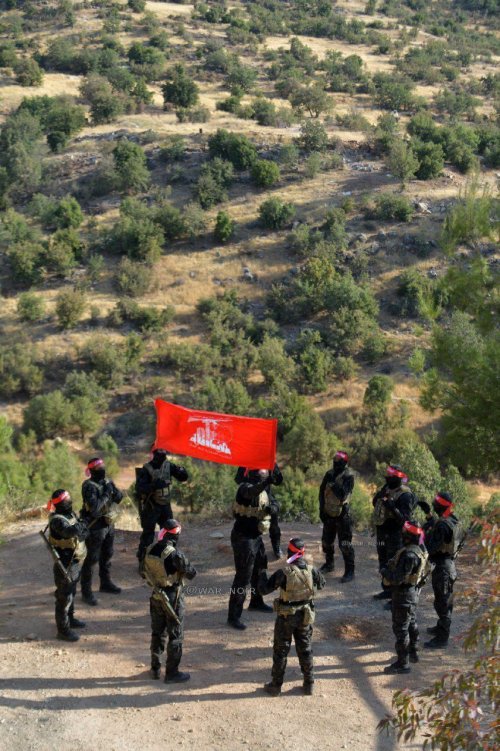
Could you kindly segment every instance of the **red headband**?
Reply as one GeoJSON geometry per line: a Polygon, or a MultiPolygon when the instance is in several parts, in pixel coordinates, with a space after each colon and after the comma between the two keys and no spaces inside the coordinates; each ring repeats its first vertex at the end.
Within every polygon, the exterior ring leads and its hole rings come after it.
{"type": "Polygon", "coordinates": [[[86,471],[85,473],[88,478],[90,475],[91,470],[95,469],[99,467],[104,466],[104,460],[100,458],[96,458],[95,460],[92,460],[88,462],[86,471]]]}
{"type": "Polygon", "coordinates": [[[64,490],[59,495],[54,498],[51,498],[48,502],[46,508],[49,511],[53,511],[56,505],[71,498],[68,491],[64,490]]]}
{"type": "Polygon", "coordinates": [[[405,521],[404,525],[403,526],[403,532],[408,532],[416,536],[423,536],[423,529],[415,525],[408,521],[405,521]]]}
{"type": "Polygon", "coordinates": [[[166,534],[178,535],[181,531],[181,526],[180,524],[170,529],[164,528],[159,531],[158,537],[158,541],[162,540],[166,534]]]}
{"type": "Polygon", "coordinates": [[[434,502],[447,509],[443,512],[442,516],[446,518],[448,516],[452,513],[453,507],[453,503],[450,501],[437,494],[434,499],[434,502]]]}
{"type": "Polygon", "coordinates": [[[302,555],[305,551],[305,545],[303,548],[299,548],[295,546],[293,542],[290,540],[288,544],[288,549],[294,553],[302,553],[302,555]]]}
{"type": "Polygon", "coordinates": [[[397,477],[403,480],[403,482],[407,482],[408,481],[408,477],[405,473],[400,470],[395,469],[392,465],[389,465],[386,470],[386,475],[389,476],[393,477],[397,477]]]}
{"type": "Polygon", "coordinates": [[[350,461],[349,460],[348,455],[346,452],[342,451],[337,451],[334,457],[335,459],[338,458],[342,459],[346,462],[350,461]]]}

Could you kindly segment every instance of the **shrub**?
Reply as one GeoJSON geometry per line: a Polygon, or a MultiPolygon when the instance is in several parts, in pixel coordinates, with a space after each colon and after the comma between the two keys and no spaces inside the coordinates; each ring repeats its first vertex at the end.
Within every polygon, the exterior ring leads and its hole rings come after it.
{"type": "Polygon", "coordinates": [[[280,178],[280,170],[277,164],[273,162],[265,160],[258,160],[252,165],[251,174],[253,180],[258,187],[267,188],[273,186],[280,178]]]}
{"type": "Polygon", "coordinates": [[[43,71],[38,64],[33,58],[25,58],[16,62],[14,68],[17,82],[23,87],[40,86],[43,81],[43,71]]]}
{"type": "Polygon", "coordinates": [[[419,160],[412,149],[407,142],[399,138],[396,138],[392,141],[386,163],[388,168],[392,174],[402,180],[403,183],[413,178],[419,168],[419,160]]]}
{"type": "Polygon", "coordinates": [[[65,380],[63,391],[64,396],[72,402],[79,397],[84,397],[92,399],[97,409],[102,412],[107,409],[107,402],[105,390],[98,382],[93,374],[75,370],[69,373],[65,380]]]}
{"type": "Polygon", "coordinates": [[[143,150],[139,145],[123,139],[113,150],[113,155],[115,170],[117,176],[120,189],[131,193],[143,191],[148,187],[150,180],[149,172],[146,165],[146,157],[143,150]]]}
{"type": "Polygon", "coordinates": [[[125,258],[120,261],[115,279],[118,290],[120,294],[132,297],[139,297],[144,295],[151,289],[153,271],[143,264],[132,261],[127,258],[125,258]]]}
{"type": "Polygon", "coordinates": [[[272,101],[261,96],[252,101],[253,117],[259,125],[275,127],[277,124],[277,112],[276,107],[272,101]]]}
{"type": "Polygon", "coordinates": [[[278,158],[280,163],[287,169],[293,169],[297,167],[299,162],[300,155],[298,147],[295,144],[291,143],[289,144],[285,144],[280,147],[279,155],[278,158]]]}
{"type": "Polygon", "coordinates": [[[325,426],[320,416],[310,408],[307,410],[303,410],[296,418],[291,429],[286,433],[283,443],[283,451],[288,457],[291,465],[305,471],[313,464],[325,464],[330,457],[333,442],[337,440],[335,436],[327,433],[325,426]]]}
{"type": "Polygon", "coordinates": [[[37,357],[36,350],[24,341],[16,344],[0,346],[0,394],[7,398],[19,393],[33,394],[40,390],[43,380],[43,372],[36,362],[37,357]]]}
{"type": "Polygon", "coordinates": [[[293,218],[295,214],[295,208],[292,203],[287,203],[278,198],[269,198],[260,205],[259,210],[259,215],[262,225],[267,228],[276,230],[283,229],[293,218]]]}
{"type": "Polygon", "coordinates": [[[216,242],[225,243],[231,239],[234,233],[235,227],[235,223],[226,211],[219,211],[216,218],[216,222],[214,230],[214,238],[216,242]]]}
{"type": "Polygon", "coordinates": [[[146,8],[146,0],[127,0],[127,4],[130,9],[134,12],[138,13],[143,12],[146,8]]]}
{"type": "Polygon", "coordinates": [[[164,102],[164,109],[168,109],[170,105],[181,108],[190,108],[197,104],[199,97],[199,88],[192,78],[182,65],[177,65],[169,72],[169,80],[162,86],[162,90],[164,102]]]}
{"type": "Polygon", "coordinates": [[[304,87],[297,87],[290,96],[290,103],[300,116],[305,110],[311,117],[318,118],[321,113],[327,112],[332,109],[332,101],[321,84],[313,84],[312,86],[304,87]]]}
{"type": "Polygon", "coordinates": [[[84,345],[81,351],[81,355],[84,361],[91,370],[100,385],[106,388],[116,388],[122,384],[127,370],[127,354],[124,346],[109,338],[102,337],[97,339],[92,339],[84,345]]]}
{"type": "Polygon", "coordinates": [[[65,276],[76,264],[76,258],[81,255],[83,247],[79,236],[75,229],[59,229],[48,238],[44,256],[43,263],[47,270],[51,271],[61,276],[65,276]]]}
{"type": "Polygon", "coordinates": [[[197,106],[199,107],[183,108],[176,108],[175,113],[180,123],[188,122],[193,123],[204,123],[209,121],[211,116],[209,108],[205,106],[197,106]]]}
{"type": "Polygon", "coordinates": [[[300,370],[301,379],[305,389],[309,393],[317,393],[326,390],[330,378],[333,372],[333,361],[330,353],[325,349],[320,332],[312,329],[304,329],[298,337],[295,347],[296,357],[300,370]]]}
{"type": "Polygon", "coordinates": [[[68,195],[57,203],[54,208],[52,215],[52,220],[58,229],[77,228],[83,223],[84,216],[79,203],[73,196],[68,195]]]}
{"type": "Polygon", "coordinates": [[[207,209],[227,199],[227,188],[231,183],[234,171],[232,163],[215,156],[215,158],[202,166],[201,173],[196,188],[196,194],[199,202],[203,209],[207,209]]]}
{"type": "Polygon", "coordinates": [[[64,433],[71,423],[72,417],[71,403],[64,396],[60,390],[56,390],[44,395],[39,395],[33,398],[23,412],[23,428],[24,432],[33,431],[36,435],[39,441],[49,438],[54,438],[60,433],[64,433]]]}
{"type": "Polygon", "coordinates": [[[368,206],[366,212],[367,218],[389,221],[398,221],[407,222],[411,220],[414,214],[414,210],[409,200],[404,196],[391,193],[382,193],[375,197],[374,205],[368,206]]]}
{"type": "Polygon", "coordinates": [[[125,216],[114,225],[107,239],[110,249],[117,253],[125,252],[131,260],[153,264],[160,258],[162,246],[165,238],[162,228],[149,217],[139,219],[125,216]]]}
{"type": "Polygon", "coordinates": [[[384,109],[400,111],[407,111],[412,109],[415,104],[415,100],[413,92],[414,84],[407,80],[396,80],[393,74],[381,73],[376,73],[373,78],[375,89],[374,100],[376,105],[384,109]]]}
{"type": "Polygon", "coordinates": [[[17,304],[17,312],[21,320],[33,322],[38,321],[42,318],[45,312],[45,305],[42,297],[33,293],[25,292],[19,296],[17,304]]]}
{"type": "Polygon", "coordinates": [[[304,520],[306,519],[312,523],[319,523],[319,508],[317,496],[317,487],[307,483],[304,472],[300,469],[296,467],[285,467],[283,473],[283,481],[282,485],[275,488],[274,493],[280,505],[280,514],[281,518],[289,520],[294,519],[304,520]]]}
{"type": "Polygon", "coordinates": [[[19,281],[28,284],[35,284],[40,280],[42,263],[45,253],[45,249],[40,243],[30,242],[23,242],[10,245],[7,254],[14,278],[19,281]]]}
{"type": "Polygon", "coordinates": [[[247,137],[229,132],[223,129],[218,129],[215,134],[211,135],[208,140],[209,151],[211,158],[220,157],[224,160],[230,161],[236,170],[244,170],[250,168],[257,159],[257,152],[255,147],[247,137]]]}
{"type": "Polygon", "coordinates": [[[95,74],[84,79],[80,88],[82,96],[89,103],[92,122],[95,125],[112,122],[121,114],[124,112],[126,99],[112,88],[111,84],[104,78],[95,74]]]}
{"type": "Polygon", "coordinates": [[[174,162],[181,161],[185,158],[186,150],[186,144],[183,137],[178,135],[171,136],[160,145],[160,155],[159,153],[160,160],[168,164],[174,162]]]}
{"type": "Polygon", "coordinates": [[[194,203],[189,203],[186,207],[184,211],[183,217],[185,224],[187,236],[192,240],[198,237],[204,233],[206,228],[206,220],[204,212],[199,206],[194,203]]]}
{"type": "Polygon", "coordinates": [[[410,268],[402,273],[398,286],[397,293],[400,300],[400,306],[399,311],[402,315],[418,317],[417,316],[431,320],[435,319],[439,309],[436,303],[436,293],[435,286],[431,280],[417,269],[410,268]]]}
{"type": "Polygon", "coordinates": [[[444,166],[444,155],[442,145],[430,142],[424,143],[415,139],[410,143],[419,163],[419,166],[416,172],[416,178],[423,180],[432,179],[438,176],[441,172],[444,166]]]}
{"type": "Polygon", "coordinates": [[[316,152],[321,152],[325,150],[328,144],[328,135],[323,125],[316,121],[307,121],[302,124],[301,127],[300,135],[297,140],[298,145],[307,153],[316,152]]]}
{"type": "Polygon", "coordinates": [[[56,298],[56,306],[55,311],[60,326],[64,329],[74,328],[85,312],[87,305],[85,294],[79,290],[68,290],[59,293],[56,298]]]}
{"type": "Polygon", "coordinates": [[[141,307],[134,301],[130,299],[123,299],[117,303],[113,316],[118,324],[124,321],[128,321],[137,326],[143,332],[149,333],[162,331],[173,319],[175,315],[175,310],[171,305],[164,308],[146,307],[141,307]]]}

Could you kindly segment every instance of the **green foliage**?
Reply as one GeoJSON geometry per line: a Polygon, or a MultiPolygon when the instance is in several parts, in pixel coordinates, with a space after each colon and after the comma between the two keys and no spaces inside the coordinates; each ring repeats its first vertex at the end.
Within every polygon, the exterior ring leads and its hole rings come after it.
{"type": "Polygon", "coordinates": [[[43,261],[43,266],[49,271],[51,271],[61,276],[65,276],[76,264],[77,257],[81,255],[83,247],[78,233],[73,228],[57,230],[54,234],[50,236],[46,244],[43,261]]]}
{"type": "Polygon", "coordinates": [[[395,138],[392,142],[386,162],[388,168],[392,174],[400,179],[404,183],[414,177],[419,167],[419,162],[413,151],[407,142],[399,138],[395,138]]]}
{"type": "Polygon", "coordinates": [[[324,151],[328,145],[328,135],[323,125],[317,121],[310,120],[305,122],[301,126],[300,135],[297,140],[298,145],[307,153],[324,151]]]}
{"type": "Polygon", "coordinates": [[[38,356],[36,350],[24,341],[9,345],[0,345],[0,393],[3,397],[8,398],[20,393],[31,395],[40,390],[43,380],[43,372],[37,363],[38,356]]]}
{"type": "Polygon", "coordinates": [[[304,165],[304,173],[307,178],[312,179],[318,174],[321,169],[322,165],[322,155],[318,152],[311,152],[306,159],[304,165]]]}
{"type": "Polygon", "coordinates": [[[104,412],[108,404],[104,388],[98,382],[93,374],[74,370],[67,375],[63,389],[64,396],[72,402],[81,397],[93,400],[94,405],[100,412],[104,412]]]}
{"type": "Polygon", "coordinates": [[[194,460],[188,458],[181,461],[189,474],[189,481],[185,483],[176,483],[174,494],[175,502],[187,509],[192,513],[223,514],[230,512],[230,505],[234,499],[236,488],[234,481],[234,468],[229,466],[194,460]]]}
{"type": "Polygon", "coordinates": [[[435,319],[440,311],[439,302],[435,283],[419,270],[415,268],[411,268],[404,271],[401,276],[399,282],[397,292],[400,302],[399,311],[403,316],[420,317],[429,320],[435,319]]]}
{"type": "Polygon", "coordinates": [[[21,320],[32,322],[38,321],[45,315],[45,304],[42,296],[29,292],[25,292],[19,296],[17,304],[17,312],[21,320]]]}
{"type": "Polygon", "coordinates": [[[56,390],[43,395],[35,396],[29,403],[23,412],[23,430],[26,432],[32,430],[36,435],[38,440],[41,441],[47,438],[54,438],[61,433],[64,434],[71,423],[72,419],[72,414],[71,403],[64,396],[60,390],[56,390]]]}
{"type": "Polygon", "coordinates": [[[161,332],[173,319],[175,315],[175,310],[171,305],[164,308],[149,307],[139,306],[134,300],[125,298],[119,301],[111,315],[113,323],[119,325],[125,321],[135,325],[141,332],[148,333],[161,332]]]}
{"type": "Polygon", "coordinates": [[[325,347],[320,332],[316,330],[308,329],[303,329],[300,334],[294,346],[295,355],[300,371],[300,378],[303,384],[304,391],[311,393],[317,393],[325,390],[330,382],[334,367],[333,359],[330,353],[325,347]]]}
{"type": "Polygon", "coordinates": [[[300,468],[288,466],[283,469],[283,483],[274,489],[274,493],[280,505],[280,517],[287,520],[306,520],[316,524],[319,522],[319,508],[317,496],[317,489],[316,485],[307,483],[305,474],[300,468]]]}
{"type": "Polygon", "coordinates": [[[162,90],[164,102],[164,110],[171,106],[183,108],[190,108],[197,104],[199,99],[199,88],[193,79],[182,65],[176,65],[169,73],[169,80],[162,86],[162,90]]]}
{"type": "Polygon", "coordinates": [[[24,87],[36,87],[41,85],[43,81],[43,71],[38,64],[33,58],[24,58],[17,61],[14,66],[17,82],[24,87]]]}
{"type": "Polygon", "coordinates": [[[72,228],[77,229],[83,222],[84,216],[79,203],[73,196],[68,195],[59,201],[56,205],[53,212],[52,217],[54,225],[57,229],[65,229],[72,228]]]}
{"type": "Polygon", "coordinates": [[[258,349],[258,358],[257,363],[266,384],[271,388],[275,386],[279,383],[284,384],[288,384],[292,383],[296,376],[296,366],[292,358],[286,353],[284,340],[273,336],[265,335],[263,340],[258,349]]]}
{"type": "Polygon", "coordinates": [[[92,339],[87,342],[83,347],[80,353],[84,362],[91,371],[100,385],[106,388],[117,388],[122,384],[126,373],[128,364],[126,346],[113,340],[108,337],[101,336],[100,338],[92,339]]]}
{"type": "Polygon", "coordinates": [[[162,228],[149,217],[138,219],[124,215],[114,226],[107,236],[107,246],[113,252],[127,255],[132,261],[139,261],[152,265],[160,258],[163,243],[165,238],[162,228]]]}
{"type": "Polygon", "coordinates": [[[199,202],[203,209],[208,209],[217,204],[227,200],[227,189],[232,182],[234,171],[232,162],[216,157],[204,165],[203,164],[196,188],[196,194],[199,202]]]}
{"type": "Polygon", "coordinates": [[[444,249],[449,252],[453,250],[461,243],[474,243],[485,237],[494,237],[498,232],[495,228],[495,218],[498,214],[498,202],[491,195],[488,189],[484,187],[481,192],[477,182],[473,179],[466,187],[458,202],[448,211],[443,226],[441,238],[441,243],[444,249]]]}
{"type": "Polygon", "coordinates": [[[152,272],[149,267],[141,263],[135,262],[127,258],[123,258],[120,262],[115,280],[118,290],[120,294],[132,297],[140,297],[146,294],[150,289],[152,282],[152,272]]]}
{"type": "Polygon", "coordinates": [[[184,138],[179,135],[173,135],[161,143],[160,148],[160,159],[167,164],[174,162],[182,161],[185,157],[186,151],[186,144],[184,138]]]}
{"type": "Polygon", "coordinates": [[[298,87],[291,93],[290,100],[292,106],[300,116],[305,112],[313,118],[318,118],[320,114],[328,112],[332,109],[332,101],[321,84],[315,83],[310,86],[298,87]]]}
{"type": "Polygon", "coordinates": [[[374,470],[378,462],[390,460],[390,447],[387,439],[395,426],[395,422],[389,411],[394,382],[388,376],[376,375],[369,380],[364,396],[361,410],[352,419],[352,446],[356,466],[374,470]]]}
{"type": "Polygon", "coordinates": [[[252,413],[252,399],[244,385],[240,381],[233,379],[206,377],[197,389],[193,397],[194,406],[200,409],[232,414],[245,415],[252,413]]]}
{"type": "Polygon", "coordinates": [[[375,88],[374,100],[375,104],[383,109],[401,111],[407,111],[412,109],[415,104],[415,100],[413,92],[414,84],[409,80],[398,79],[394,74],[382,73],[376,73],[373,77],[375,88]]]}
{"type": "Polygon", "coordinates": [[[370,527],[373,515],[373,507],[370,495],[361,484],[358,479],[355,484],[349,505],[355,528],[362,530],[368,529],[370,527]]]}
{"type": "Polygon", "coordinates": [[[149,172],[146,163],[146,157],[142,148],[138,144],[125,140],[121,140],[116,146],[113,151],[114,164],[119,186],[121,190],[131,193],[144,191],[148,187],[150,180],[149,172]]]}
{"type": "Polygon", "coordinates": [[[87,307],[87,302],[85,294],[79,290],[75,289],[60,292],[56,298],[56,305],[55,310],[59,325],[64,329],[74,328],[82,317],[87,307]]]}
{"type": "Polygon", "coordinates": [[[114,90],[112,86],[104,77],[93,74],[83,80],[80,89],[82,97],[89,103],[92,124],[96,125],[113,122],[124,112],[126,100],[125,96],[114,90]]]}
{"type": "Polygon", "coordinates": [[[332,433],[327,431],[321,418],[313,409],[304,410],[296,418],[290,430],[286,433],[283,443],[283,453],[287,455],[292,466],[297,467],[305,471],[310,467],[316,464],[325,464],[330,456],[333,444],[339,441],[332,433]]]}
{"type": "Polygon", "coordinates": [[[481,333],[470,316],[463,312],[455,311],[447,327],[437,327],[433,332],[430,359],[431,369],[425,374],[421,399],[423,407],[430,410],[438,409],[442,412],[441,427],[437,447],[450,461],[469,476],[495,470],[500,459],[500,454],[496,437],[499,418],[498,409],[499,397],[497,373],[500,354],[500,342],[496,333],[481,333]],[[464,450],[468,445],[471,450],[464,450]]]}
{"type": "Polygon", "coordinates": [[[281,176],[279,166],[274,162],[266,160],[258,160],[251,166],[251,175],[254,182],[258,187],[264,188],[268,188],[274,185],[279,181],[281,176]]]}
{"type": "Polygon", "coordinates": [[[298,147],[292,143],[288,143],[290,144],[285,144],[280,147],[279,156],[279,161],[282,166],[286,169],[294,169],[298,166],[300,155],[298,147]]]}
{"type": "Polygon", "coordinates": [[[414,212],[412,205],[408,199],[402,195],[388,192],[378,194],[375,198],[373,203],[368,204],[365,210],[367,218],[385,221],[398,221],[407,222],[412,219],[414,212]]]}
{"type": "Polygon", "coordinates": [[[424,143],[415,138],[411,143],[412,149],[418,161],[419,165],[416,173],[416,177],[421,180],[426,180],[435,178],[440,174],[444,166],[444,155],[442,147],[439,143],[434,143],[430,142],[424,143]]]}
{"type": "Polygon", "coordinates": [[[215,241],[223,244],[228,242],[233,237],[235,229],[235,222],[226,211],[219,211],[216,218],[216,222],[214,230],[214,237],[215,241]]]}
{"type": "Polygon", "coordinates": [[[209,151],[211,158],[219,157],[224,160],[230,161],[236,170],[243,170],[248,169],[253,165],[257,158],[257,152],[255,147],[247,137],[229,132],[223,129],[218,129],[215,134],[211,135],[208,140],[209,151]]]}
{"type": "Polygon", "coordinates": [[[261,204],[259,208],[259,214],[260,220],[263,226],[269,229],[277,230],[282,229],[292,220],[295,214],[295,208],[292,203],[287,203],[276,197],[268,199],[261,204]]]}

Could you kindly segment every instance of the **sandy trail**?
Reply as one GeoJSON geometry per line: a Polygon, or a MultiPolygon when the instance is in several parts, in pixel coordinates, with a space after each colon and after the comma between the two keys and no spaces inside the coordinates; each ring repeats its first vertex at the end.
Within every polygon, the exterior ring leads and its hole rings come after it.
{"type": "MultiPolygon", "coordinates": [[[[124,588],[121,596],[100,595],[99,607],[89,608],[77,598],[77,615],[88,621],[79,643],[71,645],[54,640],[53,591],[50,560],[37,535],[40,521],[13,525],[5,530],[0,555],[0,749],[31,751],[54,749],[124,751],[183,748],[229,751],[284,748],[298,742],[303,751],[347,748],[351,751],[389,751],[399,747],[393,739],[377,735],[375,725],[389,707],[392,693],[396,688],[420,686],[453,659],[462,660],[456,644],[445,653],[422,653],[422,660],[409,676],[384,676],[382,670],[394,653],[389,614],[370,598],[378,587],[373,539],[359,535],[355,537],[358,577],[351,585],[339,585],[341,570],[329,575],[327,588],[319,595],[315,631],[316,692],[312,698],[301,694],[301,677],[293,647],[281,698],[266,697],[261,686],[269,678],[274,615],[244,613],[248,631],[241,633],[226,628],[227,598],[233,574],[229,522],[220,526],[185,526],[181,545],[200,572],[187,595],[186,631],[182,667],[193,674],[190,683],[172,687],[148,678],[149,640],[148,587],[136,574],[137,532],[117,530],[113,578],[124,588]],[[210,538],[215,528],[224,538],[210,538]]],[[[282,524],[284,540],[299,531],[319,565],[320,525],[282,524]]],[[[434,622],[431,590],[427,587],[420,603],[420,631],[434,622]]],[[[468,616],[459,606],[454,623],[455,634],[466,625],[468,616]]]]}

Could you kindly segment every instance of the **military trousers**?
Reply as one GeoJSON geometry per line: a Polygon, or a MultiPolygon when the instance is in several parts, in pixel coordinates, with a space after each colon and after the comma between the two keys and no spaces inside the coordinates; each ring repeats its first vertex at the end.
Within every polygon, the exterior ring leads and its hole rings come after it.
{"type": "Polygon", "coordinates": [[[111,560],[114,552],[114,526],[110,525],[97,530],[91,530],[86,541],[87,551],[86,557],[83,564],[81,574],[81,589],[84,594],[89,594],[92,590],[92,586],[93,568],[98,562],[99,566],[99,575],[101,585],[108,583],[110,579],[111,560]]]}
{"type": "Polygon", "coordinates": [[[261,535],[256,538],[249,538],[237,533],[231,532],[231,542],[233,550],[235,567],[235,574],[230,593],[228,616],[228,620],[239,620],[241,617],[248,587],[251,586],[251,604],[259,604],[264,601],[258,590],[258,582],[260,570],[267,569],[268,562],[263,539],[261,535]]]}
{"type": "Polygon", "coordinates": [[[56,564],[53,569],[55,586],[55,619],[58,632],[66,635],[70,629],[70,621],[74,614],[74,604],[78,581],[80,577],[81,567],[81,563],[74,562],[64,565],[71,580],[69,582],[56,564]]]}
{"type": "Polygon", "coordinates": [[[398,660],[402,665],[407,665],[409,661],[409,656],[410,652],[417,651],[419,640],[419,632],[416,617],[416,612],[419,598],[420,590],[413,586],[409,585],[392,587],[392,620],[393,632],[396,638],[395,647],[398,660]]]}
{"type": "Polygon", "coordinates": [[[354,548],[352,544],[352,518],[348,509],[344,509],[339,517],[329,517],[325,515],[323,524],[322,539],[322,549],[325,555],[326,563],[334,565],[334,547],[335,539],[338,538],[338,545],[343,558],[346,572],[354,572],[355,558],[354,548]]]}
{"type": "Polygon", "coordinates": [[[283,682],[286,669],[288,656],[293,639],[295,646],[304,683],[314,683],[312,641],[313,625],[303,625],[304,615],[304,610],[299,610],[292,615],[284,616],[278,616],[275,623],[274,635],[273,652],[272,681],[274,685],[281,686],[283,682]]]}
{"type": "Polygon", "coordinates": [[[453,589],[457,576],[455,562],[450,558],[445,558],[437,562],[432,573],[432,585],[434,593],[434,607],[438,617],[436,637],[443,641],[447,641],[449,637],[453,607],[453,589]]]}
{"type": "Polygon", "coordinates": [[[180,626],[166,612],[159,600],[152,596],[150,600],[151,632],[151,667],[159,670],[166,643],[166,676],[176,674],[182,657],[183,637],[184,602],[182,594],[180,596],[177,605],[175,603],[177,588],[173,588],[167,594],[171,604],[177,614],[180,621],[180,626]]]}
{"type": "Polygon", "coordinates": [[[137,552],[137,557],[140,561],[145,553],[146,548],[153,543],[154,539],[155,531],[157,524],[160,528],[164,527],[167,520],[172,519],[172,511],[170,503],[163,505],[158,504],[152,501],[148,501],[143,507],[140,514],[140,519],[142,531],[137,552]]]}
{"type": "MultiPolygon", "coordinates": [[[[394,530],[394,528],[387,528],[384,524],[382,525],[376,526],[376,538],[377,552],[379,564],[379,572],[386,566],[388,562],[397,552],[402,546],[402,536],[400,530],[394,530]]],[[[390,588],[382,583],[382,589],[387,590],[390,588]]]]}

